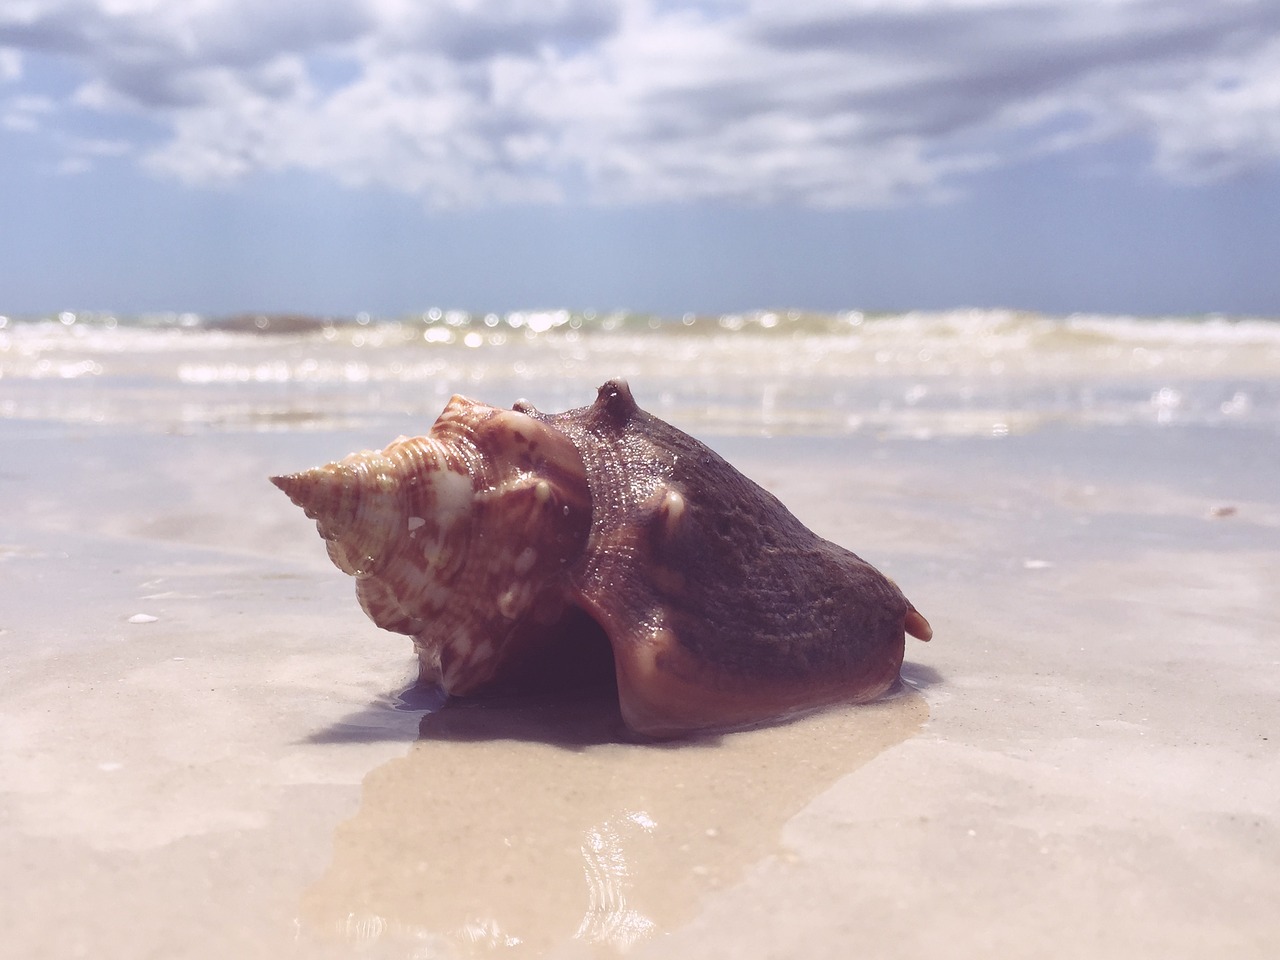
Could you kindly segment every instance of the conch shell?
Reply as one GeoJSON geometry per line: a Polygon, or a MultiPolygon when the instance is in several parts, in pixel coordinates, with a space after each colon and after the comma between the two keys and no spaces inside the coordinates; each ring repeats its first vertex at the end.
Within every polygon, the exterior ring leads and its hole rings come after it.
{"type": "Polygon", "coordinates": [[[700,442],[639,408],[624,380],[603,384],[593,405],[559,414],[544,414],[522,401],[510,411],[454,396],[426,436],[398,439],[380,452],[361,452],[320,468],[270,479],[315,521],[336,566],[356,578],[360,605],[378,626],[414,637],[423,682],[460,696],[479,693],[534,662],[586,616],[600,626],[612,650],[622,717],[633,731],[658,738],[756,723],[829,704],[876,699],[896,682],[903,657],[906,632],[928,641],[932,629],[892,581],[851,552],[814,535],[773,497],[700,442]]]}

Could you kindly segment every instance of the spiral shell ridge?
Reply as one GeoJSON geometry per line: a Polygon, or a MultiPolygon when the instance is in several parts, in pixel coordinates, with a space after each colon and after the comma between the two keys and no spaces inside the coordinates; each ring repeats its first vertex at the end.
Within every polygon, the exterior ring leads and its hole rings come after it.
{"type": "Polygon", "coordinates": [[[335,565],[357,579],[357,596],[364,611],[380,627],[413,636],[425,678],[454,693],[465,692],[487,681],[505,661],[541,639],[564,611],[563,588],[558,582],[585,541],[591,512],[581,457],[564,437],[524,415],[455,397],[426,437],[399,438],[381,451],[366,451],[294,475],[272,478],[314,520],[335,565]]]}

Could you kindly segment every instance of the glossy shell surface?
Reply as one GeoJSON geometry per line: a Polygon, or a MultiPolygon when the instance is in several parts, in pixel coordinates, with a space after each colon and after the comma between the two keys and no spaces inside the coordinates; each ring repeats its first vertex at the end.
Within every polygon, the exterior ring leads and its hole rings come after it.
{"type": "Polygon", "coordinates": [[[703,444],[638,407],[624,381],[610,381],[587,408],[546,415],[525,402],[508,411],[455,396],[425,437],[399,438],[386,448],[272,480],[314,519],[336,565],[356,578],[359,602],[376,625],[414,637],[424,681],[455,695],[475,694],[532,664],[589,616],[611,648],[623,719],[639,734],[664,737],[766,721],[834,702],[871,700],[897,681],[907,633],[928,640],[931,628],[892,581],[854,554],[813,534],[778,501],[703,444]]]}

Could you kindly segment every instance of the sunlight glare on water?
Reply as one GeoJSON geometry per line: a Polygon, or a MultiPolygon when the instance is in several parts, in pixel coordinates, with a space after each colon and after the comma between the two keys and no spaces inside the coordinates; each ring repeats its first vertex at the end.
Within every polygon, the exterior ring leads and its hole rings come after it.
{"type": "Polygon", "coordinates": [[[6,318],[0,326],[0,378],[7,384],[6,415],[29,418],[164,421],[178,397],[214,410],[224,403],[231,415],[214,419],[228,426],[270,429],[283,418],[349,419],[389,410],[433,420],[442,399],[457,392],[504,405],[525,396],[543,410],[563,409],[587,403],[596,385],[616,375],[628,378],[642,403],[683,424],[722,433],[847,433],[865,430],[900,436],[1003,435],[1054,422],[1171,424],[1280,421],[1275,371],[1280,368],[1280,324],[1274,320],[1203,317],[1051,316],[1007,310],[963,310],[890,314],[767,311],[672,318],[622,312],[516,311],[503,315],[434,308],[405,318],[268,315],[207,318],[188,313],[134,317],[66,312],[47,317],[6,318]],[[82,383],[85,389],[55,394],[38,386],[45,380],[82,383]],[[93,383],[125,389],[94,392],[93,383]]]}

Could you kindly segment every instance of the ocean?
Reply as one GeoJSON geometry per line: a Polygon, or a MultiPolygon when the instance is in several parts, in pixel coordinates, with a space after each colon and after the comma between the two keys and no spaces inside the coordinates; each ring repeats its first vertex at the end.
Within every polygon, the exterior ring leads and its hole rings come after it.
{"type": "Polygon", "coordinates": [[[504,406],[521,397],[548,411],[589,403],[594,387],[610,377],[627,377],[642,407],[690,429],[724,435],[851,434],[910,437],[1003,436],[1054,424],[1089,426],[1233,425],[1275,430],[1280,424],[1280,321],[1271,318],[1060,316],[1001,310],[963,310],[885,314],[786,311],[675,317],[557,310],[482,314],[436,309],[400,319],[254,315],[218,318],[187,313],[127,317],[101,313],[68,313],[32,318],[0,317],[0,418],[75,423],[128,423],[163,430],[294,430],[363,422],[396,413],[429,423],[453,392],[504,406]]]}

